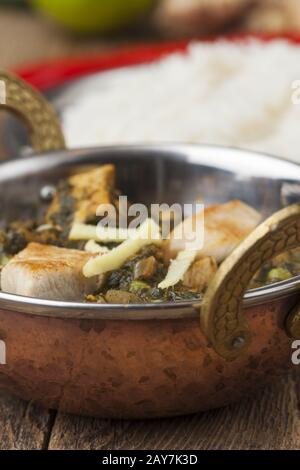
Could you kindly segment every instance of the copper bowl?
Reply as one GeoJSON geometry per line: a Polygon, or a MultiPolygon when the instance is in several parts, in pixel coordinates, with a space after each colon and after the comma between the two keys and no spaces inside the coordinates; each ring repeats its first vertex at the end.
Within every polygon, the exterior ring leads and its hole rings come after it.
{"type": "Polygon", "coordinates": [[[6,354],[6,363],[0,366],[0,387],[27,400],[33,400],[45,406],[73,413],[108,418],[144,418],[180,415],[225,405],[251,392],[287,371],[291,365],[291,341],[300,337],[299,318],[297,306],[300,277],[247,292],[248,281],[262,264],[276,254],[300,244],[300,205],[292,203],[299,199],[300,168],[296,164],[265,155],[220,147],[180,145],[94,148],[81,150],[56,150],[63,145],[63,138],[52,111],[42,98],[17,79],[2,73],[0,77],[6,88],[5,106],[16,111],[24,117],[33,136],[33,145],[38,151],[34,157],[2,163],[0,167],[1,220],[12,220],[36,215],[43,205],[40,196],[42,187],[54,184],[79,166],[113,162],[117,167],[118,184],[132,200],[143,202],[190,202],[201,195],[207,204],[239,198],[257,208],[266,217],[286,206],[258,227],[222,264],[201,304],[186,302],[134,305],[101,305],[41,300],[0,293],[0,345],[6,354]],[[16,100],[16,93],[25,98],[16,100]]]}

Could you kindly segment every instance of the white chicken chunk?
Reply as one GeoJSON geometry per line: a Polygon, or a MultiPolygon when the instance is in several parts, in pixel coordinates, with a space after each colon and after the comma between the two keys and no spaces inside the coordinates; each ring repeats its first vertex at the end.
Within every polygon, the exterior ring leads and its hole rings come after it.
{"type": "Polygon", "coordinates": [[[83,300],[85,295],[94,293],[97,288],[98,278],[94,277],[89,279],[85,278],[82,273],[83,267],[86,263],[93,255],[82,251],[70,249],[60,248],[53,246],[36,243],[30,243],[26,248],[17,255],[2,269],[1,276],[1,289],[7,293],[50,300],[55,300],[76,301],[83,300]]]}
{"type": "Polygon", "coordinates": [[[183,285],[191,289],[195,289],[199,292],[206,290],[210,282],[214,276],[218,269],[216,261],[213,257],[206,257],[195,261],[185,274],[183,280],[183,285]]]}
{"type": "MultiPolygon", "coordinates": [[[[261,215],[254,209],[248,205],[238,200],[234,200],[227,203],[216,205],[209,207],[204,210],[204,240],[203,246],[195,247],[197,251],[197,257],[200,258],[211,256],[219,263],[227,257],[242,240],[246,238],[261,221],[261,215]]],[[[179,251],[185,250],[187,245],[190,241],[184,237],[178,238],[174,237],[175,230],[178,234],[181,227],[176,227],[168,244],[167,250],[168,258],[174,258],[179,251]]],[[[186,219],[181,223],[189,227],[193,227],[198,218],[203,215],[199,213],[191,219],[186,219]]],[[[189,230],[181,230],[184,235],[189,230]]]]}

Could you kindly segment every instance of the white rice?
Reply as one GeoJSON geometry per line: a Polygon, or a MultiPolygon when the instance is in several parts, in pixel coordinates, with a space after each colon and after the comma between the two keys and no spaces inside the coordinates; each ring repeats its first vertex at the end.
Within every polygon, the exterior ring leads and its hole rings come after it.
{"type": "Polygon", "coordinates": [[[63,123],[68,145],[74,147],[104,144],[162,142],[186,142],[224,144],[264,151],[295,160],[300,162],[300,105],[293,104],[292,96],[295,92],[292,88],[293,81],[300,80],[300,48],[285,41],[280,40],[265,44],[254,40],[249,43],[234,44],[226,41],[220,41],[212,44],[194,43],[189,46],[187,54],[176,53],[156,63],[123,69],[103,74],[89,86],[88,80],[85,93],[76,95],[63,114],[63,123]]]}

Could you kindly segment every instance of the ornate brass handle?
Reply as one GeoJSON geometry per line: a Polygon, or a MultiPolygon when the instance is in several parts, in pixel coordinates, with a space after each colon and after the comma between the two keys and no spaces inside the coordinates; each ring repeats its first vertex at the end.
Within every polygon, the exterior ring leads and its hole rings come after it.
{"type": "MultiPolygon", "coordinates": [[[[275,256],[300,245],[300,204],[295,204],[281,210],[273,215],[255,229],[232,253],[221,265],[206,293],[201,310],[201,326],[217,352],[226,359],[235,359],[248,345],[251,339],[251,333],[242,311],[243,296],[251,279],[260,267],[275,256]]],[[[287,324],[288,331],[292,337],[300,333],[298,309],[289,317],[287,324]]]]}
{"type": "Polygon", "coordinates": [[[65,142],[59,121],[55,112],[48,101],[36,90],[22,80],[10,73],[0,70],[0,108],[3,107],[19,115],[26,125],[30,133],[33,150],[39,152],[59,150],[65,148],[65,142]]]}

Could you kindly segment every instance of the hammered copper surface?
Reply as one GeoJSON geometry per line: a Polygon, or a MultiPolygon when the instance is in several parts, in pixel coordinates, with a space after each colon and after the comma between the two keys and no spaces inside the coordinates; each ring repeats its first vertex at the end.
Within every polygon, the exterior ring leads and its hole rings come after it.
{"type": "Polygon", "coordinates": [[[295,302],[295,297],[256,307],[248,308],[245,313],[253,334],[253,340],[247,352],[231,363],[219,356],[208,343],[200,328],[198,319],[158,320],[141,321],[77,320],[40,317],[0,310],[0,335],[7,343],[7,365],[0,365],[0,386],[27,400],[34,400],[47,407],[56,408],[73,413],[110,418],[139,418],[178,415],[225,405],[269,382],[288,370],[291,363],[291,346],[283,327],[286,312],[295,302]]]}

